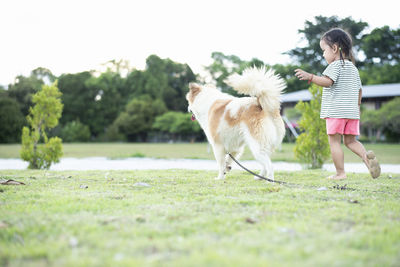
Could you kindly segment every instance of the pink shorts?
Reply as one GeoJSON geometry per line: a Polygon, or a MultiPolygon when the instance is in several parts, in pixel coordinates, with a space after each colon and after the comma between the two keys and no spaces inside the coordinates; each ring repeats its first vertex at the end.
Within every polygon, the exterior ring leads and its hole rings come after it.
{"type": "Polygon", "coordinates": [[[325,118],[326,122],[326,126],[327,134],[330,135],[336,134],[347,135],[359,135],[359,119],[353,119],[333,118],[325,118]]]}

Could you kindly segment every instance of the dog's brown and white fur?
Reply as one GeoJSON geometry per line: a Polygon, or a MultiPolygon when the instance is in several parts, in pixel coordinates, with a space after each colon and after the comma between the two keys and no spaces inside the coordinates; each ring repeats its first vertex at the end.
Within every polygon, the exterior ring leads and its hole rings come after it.
{"type": "Polygon", "coordinates": [[[231,168],[231,159],[226,153],[231,153],[235,158],[239,158],[243,151],[245,143],[247,144],[254,157],[262,166],[260,175],[275,179],[270,156],[273,150],[280,145],[285,133],[284,123],[280,115],[280,96],[285,87],[284,81],[271,70],[267,70],[263,68],[247,68],[242,75],[234,74],[227,78],[226,83],[233,87],[237,92],[251,96],[238,98],[221,92],[212,86],[203,86],[193,83],[189,84],[190,90],[186,97],[189,103],[188,108],[199,122],[206,135],[209,142],[212,146],[215,158],[218,164],[219,172],[217,179],[224,179],[226,174],[231,168]]]}

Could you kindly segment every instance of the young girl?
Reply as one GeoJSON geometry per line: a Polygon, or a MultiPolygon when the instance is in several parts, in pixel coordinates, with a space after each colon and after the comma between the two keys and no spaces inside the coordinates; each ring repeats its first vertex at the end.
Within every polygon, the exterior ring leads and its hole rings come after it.
{"type": "Polygon", "coordinates": [[[326,128],[329,139],[331,154],[336,170],[336,174],[328,177],[328,179],[340,180],[346,178],[346,174],[344,168],[344,156],[341,146],[341,142],[342,136],[345,145],[362,159],[366,165],[372,177],[377,178],[380,174],[380,166],[372,150],[367,152],[364,147],[356,138],[359,133],[360,108],[362,95],[361,82],[358,71],[354,64],[354,57],[352,51],[352,40],[350,35],[342,29],[334,28],[323,35],[320,41],[320,46],[323,52],[323,56],[329,65],[322,74],[322,76],[318,76],[304,71],[300,69],[295,69],[295,75],[301,80],[307,80],[323,87],[322,100],[320,118],[326,119],[326,128]]]}

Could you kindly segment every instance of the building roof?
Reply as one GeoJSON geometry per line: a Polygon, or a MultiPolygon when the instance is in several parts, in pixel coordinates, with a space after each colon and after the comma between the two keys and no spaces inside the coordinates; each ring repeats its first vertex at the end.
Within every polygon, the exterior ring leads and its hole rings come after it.
{"type": "MultiPolygon", "coordinates": [[[[392,84],[366,85],[362,87],[362,99],[369,98],[392,97],[400,96],[400,83],[394,83],[392,84]]],[[[290,93],[284,94],[281,96],[282,103],[297,102],[301,100],[304,101],[311,101],[311,93],[306,89],[290,93]]]]}

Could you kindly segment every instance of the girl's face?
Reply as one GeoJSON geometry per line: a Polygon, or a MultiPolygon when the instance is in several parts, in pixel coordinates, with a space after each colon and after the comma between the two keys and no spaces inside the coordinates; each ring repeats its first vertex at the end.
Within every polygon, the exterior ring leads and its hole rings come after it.
{"type": "Polygon", "coordinates": [[[330,64],[335,61],[340,59],[340,56],[338,48],[336,44],[333,45],[333,47],[330,46],[323,40],[320,41],[320,46],[323,52],[323,56],[328,63],[329,64],[330,64]]]}

